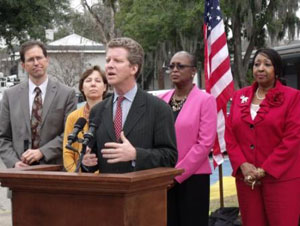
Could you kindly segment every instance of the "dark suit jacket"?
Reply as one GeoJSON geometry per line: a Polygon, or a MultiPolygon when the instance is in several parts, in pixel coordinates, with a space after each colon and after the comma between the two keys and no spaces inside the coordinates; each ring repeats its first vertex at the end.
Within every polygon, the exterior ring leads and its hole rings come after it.
{"type": "MultiPolygon", "coordinates": [[[[28,140],[31,144],[31,130],[30,121],[29,98],[29,88],[28,81],[26,81],[5,91],[3,96],[0,117],[0,155],[3,161],[8,168],[13,167],[17,161],[20,161],[20,158],[26,147],[24,147],[24,140],[28,140]]],[[[39,162],[42,164],[48,163],[46,164],[62,163],[62,139],[64,128],[64,123],[69,112],[73,111],[76,107],[76,102],[75,91],[71,88],[64,85],[56,81],[49,79],[48,81],[46,95],[43,104],[43,108],[42,117],[40,149],[44,156],[44,158],[39,162]]]]}
{"type": "Polygon", "coordinates": [[[137,92],[125,122],[123,130],[126,137],[136,149],[137,155],[135,163],[135,167],[133,167],[131,161],[112,164],[108,164],[106,159],[102,158],[101,150],[106,142],[116,142],[113,123],[113,97],[111,96],[95,106],[91,111],[90,116],[90,122],[94,122],[101,117],[100,124],[98,121],[98,128],[96,132],[96,137],[95,144],[92,151],[97,154],[98,160],[98,166],[101,173],[122,173],[158,167],[174,167],[177,160],[177,156],[176,141],[173,115],[169,106],[161,100],[139,89],[137,92]]]}

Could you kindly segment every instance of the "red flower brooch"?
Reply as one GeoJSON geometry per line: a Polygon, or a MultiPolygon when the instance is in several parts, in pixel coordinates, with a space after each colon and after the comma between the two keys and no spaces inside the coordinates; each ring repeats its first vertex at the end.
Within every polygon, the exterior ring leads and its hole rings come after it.
{"type": "Polygon", "coordinates": [[[271,90],[270,89],[266,95],[266,100],[268,104],[272,107],[278,107],[282,105],[284,101],[284,93],[274,89],[271,90]]]}

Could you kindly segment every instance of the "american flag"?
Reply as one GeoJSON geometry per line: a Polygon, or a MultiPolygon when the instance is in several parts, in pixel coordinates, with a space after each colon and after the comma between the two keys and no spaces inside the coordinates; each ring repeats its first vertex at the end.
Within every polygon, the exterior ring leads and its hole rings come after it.
{"type": "Polygon", "coordinates": [[[217,136],[213,151],[214,166],[217,166],[223,163],[223,152],[226,150],[224,136],[225,129],[226,107],[229,100],[233,93],[234,87],[230,64],[230,58],[228,50],[225,30],[220,7],[219,0],[205,0],[204,28],[205,60],[204,64],[206,91],[212,94],[216,98],[218,115],[217,132],[217,136]]]}

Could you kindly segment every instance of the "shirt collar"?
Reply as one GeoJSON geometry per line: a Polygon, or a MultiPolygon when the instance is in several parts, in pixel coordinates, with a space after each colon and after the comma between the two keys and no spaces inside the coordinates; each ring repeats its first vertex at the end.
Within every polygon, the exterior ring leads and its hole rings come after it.
{"type": "MultiPolygon", "coordinates": [[[[137,92],[137,84],[135,84],[135,86],[130,90],[126,93],[124,93],[126,94],[122,96],[126,97],[124,98],[130,101],[131,102],[133,102],[133,100],[137,92]]],[[[113,102],[115,102],[119,96],[114,90],[114,97],[113,102]]]]}
{"type": "MultiPolygon", "coordinates": [[[[47,86],[48,82],[48,77],[42,84],[38,86],[41,90],[42,95],[46,93],[47,86]]],[[[30,94],[34,94],[34,91],[37,86],[29,79],[29,92],[30,94]]]]}

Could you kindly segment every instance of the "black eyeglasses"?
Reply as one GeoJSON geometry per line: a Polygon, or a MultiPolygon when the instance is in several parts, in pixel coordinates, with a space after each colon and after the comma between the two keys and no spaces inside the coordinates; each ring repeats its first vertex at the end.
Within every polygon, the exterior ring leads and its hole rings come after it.
{"type": "Polygon", "coordinates": [[[168,66],[169,71],[170,70],[174,70],[175,66],[178,70],[182,70],[188,67],[196,67],[192,65],[183,65],[185,64],[175,63],[177,64],[172,64],[168,66]]]}

